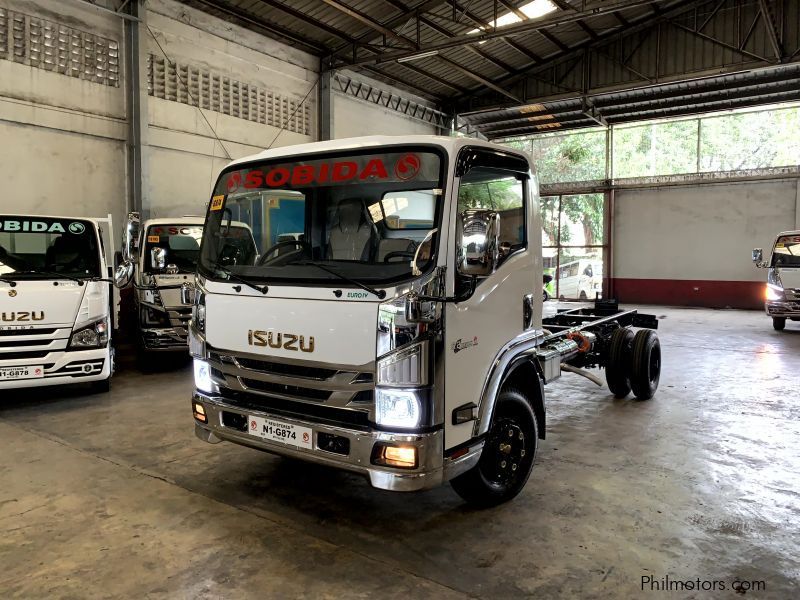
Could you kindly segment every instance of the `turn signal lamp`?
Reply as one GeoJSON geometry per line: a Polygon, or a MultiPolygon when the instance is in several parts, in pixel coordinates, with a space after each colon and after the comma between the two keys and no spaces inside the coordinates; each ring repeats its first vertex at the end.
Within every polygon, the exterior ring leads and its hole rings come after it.
{"type": "Polygon", "coordinates": [[[207,423],[207,417],[203,406],[199,403],[195,402],[193,405],[193,410],[194,418],[204,423],[207,423]]]}

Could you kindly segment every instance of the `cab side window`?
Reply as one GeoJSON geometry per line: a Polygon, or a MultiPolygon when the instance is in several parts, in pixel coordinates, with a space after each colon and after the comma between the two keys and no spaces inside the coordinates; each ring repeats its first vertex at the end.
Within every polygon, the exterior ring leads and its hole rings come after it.
{"type": "Polygon", "coordinates": [[[523,176],[503,170],[479,167],[472,169],[461,178],[458,197],[458,213],[468,209],[496,210],[500,215],[500,245],[510,251],[526,246],[525,203],[526,180],[523,176]]]}

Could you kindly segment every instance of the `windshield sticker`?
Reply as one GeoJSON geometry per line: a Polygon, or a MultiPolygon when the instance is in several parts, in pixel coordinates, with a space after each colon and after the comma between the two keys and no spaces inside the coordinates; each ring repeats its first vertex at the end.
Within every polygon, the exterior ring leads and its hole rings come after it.
{"type": "Polygon", "coordinates": [[[218,211],[222,209],[224,204],[225,196],[223,195],[216,195],[212,197],[210,209],[212,211],[218,211]]]}
{"type": "Polygon", "coordinates": [[[247,190],[290,187],[294,189],[299,188],[320,186],[379,182],[400,183],[416,179],[423,181],[438,181],[440,160],[437,155],[429,153],[389,153],[391,154],[359,156],[338,160],[320,160],[297,163],[285,163],[230,172],[223,181],[229,195],[243,188],[247,190]]]}
{"type": "Polygon", "coordinates": [[[68,228],[69,232],[78,235],[85,233],[85,226],[82,222],[71,222],[68,228]]]}
{"type": "MultiPolygon", "coordinates": [[[[27,220],[14,220],[6,219],[0,221],[0,231],[13,232],[61,233],[65,233],[65,229],[62,223],[55,221],[51,222],[27,220]]],[[[76,225],[85,228],[82,223],[74,222],[69,225],[69,230],[75,233],[82,233],[83,229],[80,231],[73,231],[72,227],[76,225]]]]}
{"type": "Polygon", "coordinates": [[[148,243],[153,243],[157,244],[160,243],[160,236],[158,235],[149,235],[147,239],[148,243]]]}

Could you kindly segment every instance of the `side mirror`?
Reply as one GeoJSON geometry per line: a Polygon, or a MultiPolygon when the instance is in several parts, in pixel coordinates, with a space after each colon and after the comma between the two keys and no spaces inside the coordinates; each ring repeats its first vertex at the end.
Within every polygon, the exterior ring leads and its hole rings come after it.
{"type": "Polygon", "coordinates": [[[500,214],[491,210],[468,209],[462,212],[457,220],[456,245],[456,264],[457,272],[461,275],[475,277],[486,277],[493,273],[498,266],[500,255],[500,214]]]}
{"type": "Polygon", "coordinates": [[[153,247],[150,252],[151,264],[154,269],[159,270],[164,270],[166,266],[167,250],[161,247],[153,247]]]}
{"type": "Polygon", "coordinates": [[[134,272],[134,263],[130,261],[123,261],[116,267],[113,277],[114,285],[119,289],[126,288],[131,282],[134,272]]]}
{"type": "Polygon", "coordinates": [[[407,295],[405,305],[405,318],[408,323],[431,323],[435,321],[437,317],[436,312],[436,306],[434,302],[429,300],[422,300],[416,292],[412,292],[407,295]]]}
{"type": "Polygon", "coordinates": [[[180,288],[180,295],[182,304],[187,305],[194,305],[195,301],[196,293],[196,289],[194,285],[188,282],[182,284],[180,288]]]}
{"type": "Polygon", "coordinates": [[[122,254],[123,260],[136,262],[138,258],[139,246],[138,248],[141,221],[139,212],[132,212],[127,215],[126,225],[123,234],[123,241],[122,254]]]}
{"type": "Polygon", "coordinates": [[[762,262],[763,260],[763,249],[759,248],[757,248],[752,250],[752,261],[757,264],[762,262]]]}

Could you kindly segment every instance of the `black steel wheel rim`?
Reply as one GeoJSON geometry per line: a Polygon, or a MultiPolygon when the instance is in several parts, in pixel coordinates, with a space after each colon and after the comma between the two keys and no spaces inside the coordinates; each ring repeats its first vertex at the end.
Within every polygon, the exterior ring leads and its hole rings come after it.
{"type": "Polygon", "coordinates": [[[502,418],[492,427],[484,449],[482,470],[487,480],[494,484],[504,486],[510,484],[523,473],[522,463],[528,455],[527,438],[522,428],[514,418],[502,418]]]}

